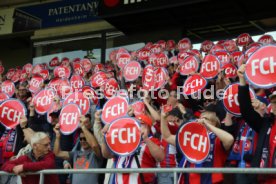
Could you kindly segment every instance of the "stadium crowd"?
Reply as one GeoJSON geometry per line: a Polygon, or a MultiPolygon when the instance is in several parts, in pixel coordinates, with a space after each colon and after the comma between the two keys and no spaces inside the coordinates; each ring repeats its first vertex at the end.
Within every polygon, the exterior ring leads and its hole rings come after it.
{"type": "MultiPolygon", "coordinates": [[[[71,61],[67,58],[55,58],[42,64],[17,67],[2,73],[0,80],[2,90],[0,99],[2,103],[10,99],[17,99],[26,107],[26,115],[22,114],[15,125],[8,125],[3,118],[3,108],[0,113],[2,117],[0,127],[0,160],[1,170],[16,174],[16,176],[0,176],[0,184],[21,183],[26,184],[39,183],[39,175],[26,175],[25,173],[48,169],[129,168],[190,168],[211,167],[268,168],[275,167],[276,161],[276,128],[274,115],[276,115],[276,92],[273,86],[263,88],[252,85],[245,74],[248,58],[257,51],[269,44],[273,44],[273,39],[269,43],[261,40],[254,42],[248,34],[246,42],[239,41],[240,36],[235,40],[223,40],[215,44],[210,41],[203,42],[200,50],[193,49],[190,40],[186,38],[176,43],[172,40],[148,43],[138,51],[128,51],[123,48],[113,51],[105,64],[93,63],[88,59],[75,59],[71,61]],[[127,117],[132,117],[140,124],[141,142],[134,154],[122,155],[114,153],[106,143],[105,136],[110,129],[110,123],[104,122],[102,116],[105,105],[119,91],[128,101],[127,117]],[[210,142],[210,151],[205,159],[196,163],[180,150],[177,135],[181,126],[192,121],[199,123],[207,129],[210,142]],[[69,133],[61,132],[60,115],[67,97],[74,91],[82,93],[90,101],[89,110],[80,116],[77,129],[69,133]],[[241,110],[239,116],[226,108],[222,97],[213,94],[238,82],[237,100],[241,110]],[[35,101],[36,95],[41,91],[49,88],[54,88],[51,107],[46,113],[41,113],[35,101]],[[207,84],[192,94],[185,95],[185,83],[188,78],[195,75],[205,76],[207,84]],[[207,56],[217,58],[221,66],[213,76],[207,77],[208,73],[203,73],[203,63],[207,56]],[[141,70],[136,78],[129,80],[124,68],[129,63],[135,61],[140,64],[141,70]],[[143,71],[149,66],[155,71],[162,69],[164,78],[153,77],[152,83],[147,81],[148,73],[143,71]],[[185,68],[186,58],[198,61],[199,67],[188,73],[185,68]],[[230,63],[237,69],[233,76],[227,76],[224,66],[230,63]],[[82,85],[77,88],[73,87],[72,77],[81,77],[82,85]],[[4,85],[6,81],[12,82],[15,87],[13,92],[7,90],[4,85]],[[84,88],[91,89],[90,92],[102,91],[102,95],[95,96],[86,94],[84,88]],[[32,80],[42,78],[41,82],[34,91],[32,80]],[[61,74],[54,72],[57,67],[61,67],[70,74],[61,74]],[[253,89],[254,97],[250,96],[249,86],[253,89]],[[9,91],[8,98],[1,97],[9,91]],[[140,108],[136,104],[139,100],[142,104],[140,108]],[[104,82],[96,83],[98,77],[104,82]],[[69,82],[69,88],[62,88],[63,84],[68,86],[69,82]],[[57,84],[53,85],[54,80],[58,80],[57,84]]],[[[173,173],[93,174],[45,175],[44,183],[48,184],[69,183],[117,183],[168,184],[173,183],[173,173]]],[[[276,183],[276,175],[261,175],[233,174],[235,175],[182,173],[178,177],[178,183],[243,183],[276,183]]]]}

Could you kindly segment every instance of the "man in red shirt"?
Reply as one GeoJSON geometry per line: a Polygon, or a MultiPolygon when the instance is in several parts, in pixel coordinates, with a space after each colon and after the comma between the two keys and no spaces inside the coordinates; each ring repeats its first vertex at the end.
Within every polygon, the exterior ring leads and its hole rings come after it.
{"type": "MultiPolygon", "coordinates": [[[[51,152],[50,143],[50,139],[48,135],[42,132],[36,132],[31,139],[31,143],[32,151],[22,156],[17,159],[6,162],[2,167],[2,170],[8,172],[13,173],[17,175],[21,175],[22,183],[25,184],[38,184],[39,182],[39,175],[24,175],[25,172],[34,172],[46,169],[54,169],[55,167],[55,157],[53,153],[51,152]]],[[[44,179],[44,183],[59,184],[58,176],[56,175],[45,175],[44,179]]]]}

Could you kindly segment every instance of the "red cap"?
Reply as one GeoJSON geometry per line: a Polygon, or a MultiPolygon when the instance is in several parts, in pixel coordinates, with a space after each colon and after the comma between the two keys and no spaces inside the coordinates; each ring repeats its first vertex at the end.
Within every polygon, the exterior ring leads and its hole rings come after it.
{"type": "Polygon", "coordinates": [[[144,114],[142,114],[137,116],[136,115],[136,119],[138,119],[141,123],[141,124],[145,123],[146,124],[150,127],[152,126],[152,119],[148,116],[144,114]]]}

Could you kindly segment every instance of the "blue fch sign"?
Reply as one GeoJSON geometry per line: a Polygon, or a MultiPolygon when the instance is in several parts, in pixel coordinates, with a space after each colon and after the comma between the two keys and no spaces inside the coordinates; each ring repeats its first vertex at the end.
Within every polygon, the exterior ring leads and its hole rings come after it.
{"type": "Polygon", "coordinates": [[[99,20],[98,13],[99,0],[62,0],[64,1],[60,1],[49,3],[18,8],[19,10],[38,18],[41,19],[41,28],[53,27],[66,25],[75,24],[99,20]]]}

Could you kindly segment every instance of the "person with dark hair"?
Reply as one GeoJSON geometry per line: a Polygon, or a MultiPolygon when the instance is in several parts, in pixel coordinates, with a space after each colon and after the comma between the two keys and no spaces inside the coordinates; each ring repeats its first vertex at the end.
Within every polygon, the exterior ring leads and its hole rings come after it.
{"type": "MultiPolygon", "coordinates": [[[[54,130],[56,135],[56,138],[54,148],[54,152],[56,156],[66,160],[72,161],[70,162],[73,163],[73,168],[76,169],[100,168],[101,168],[102,162],[102,158],[100,148],[94,136],[90,130],[86,128],[85,123],[88,119],[87,117],[83,116],[80,121],[80,125],[81,127],[79,139],[80,140],[81,150],[77,151],[77,150],[69,152],[60,150],[60,137],[61,135],[59,129],[59,124],[56,125],[54,130]]],[[[85,182],[86,184],[89,180],[92,183],[97,183],[99,175],[100,174],[73,174],[72,177],[72,184],[77,184],[85,182]]],[[[72,166],[68,166],[69,168],[72,166]]]]}
{"type": "MultiPolygon", "coordinates": [[[[248,124],[254,131],[258,133],[258,138],[257,143],[256,150],[252,159],[251,163],[251,167],[271,168],[276,167],[276,140],[275,142],[276,134],[276,121],[275,117],[276,113],[276,92],[275,92],[269,96],[272,109],[272,113],[266,113],[266,105],[257,99],[251,100],[249,92],[249,87],[246,81],[244,76],[246,65],[244,64],[239,67],[238,73],[240,83],[238,94],[238,99],[242,116],[248,124]]],[[[276,174],[272,175],[258,175],[258,183],[276,183],[276,174]]],[[[256,182],[256,175],[247,176],[249,177],[251,183],[256,182]]]]}
{"type": "MultiPolygon", "coordinates": [[[[192,167],[223,167],[226,160],[227,152],[231,147],[233,143],[234,139],[232,135],[223,130],[219,128],[220,126],[220,121],[213,109],[205,109],[204,113],[201,113],[200,117],[197,121],[205,126],[209,132],[209,136],[210,140],[211,148],[208,158],[202,163],[196,166],[196,165],[190,162],[184,156],[179,165],[179,166],[187,168],[192,167]]],[[[179,179],[180,183],[187,183],[185,184],[194,183],[198,183],[198,182],[207,184],[216,183],[223,183],[223,176],[221,173],[215,174],[200,174],[188,173],[186,174],[181,174],[179,179]]],[[[168,118],[168,114],[166,114],[162,109],[161,116],[161,130],[163,138],[171,145],[176,146],[176,136],[171,133],[168,127],[168,123],[170,123],[165,120],[168,118]]]]}

